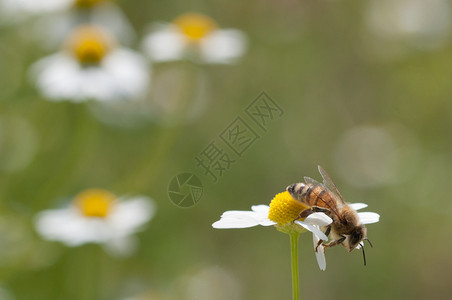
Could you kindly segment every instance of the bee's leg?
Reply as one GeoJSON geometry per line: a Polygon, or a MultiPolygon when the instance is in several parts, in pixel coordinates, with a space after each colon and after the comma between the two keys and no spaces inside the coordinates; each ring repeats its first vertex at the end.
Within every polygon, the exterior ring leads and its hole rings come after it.
{"type": "MultiPolygon", "coordinates": [[[[329,226],[331,225],[327,226],[327,228],[324,233],[325,233],[326,236],[328,236],[331,230],[331,226],[329,226]]],[[[324,241],[320,239],[317,244],[315,250],[316,253],[318,249],[318,248],[323,242],[324,241]]]]}
{"type": "Polygon", "coordinates": [[[338,244],[341,244],[346,238],[347,237],[343,237],[337,240],[332,241],[327,244],[322,245],[325,247],[330,247],[334,246],[338,244]]]}
{"type": "Polygon", "coordinates": [[[307,208],[309,209],[306,209],[300,212],[297,218],[296,217],[296,221],[298,219],[303,219],[307,217],[314,212],[313,211],[311,208],[307,208]]]}
{"type": "Polygon", "coordinates": [[[314,206],[300,212],[299,216],[295,219],[303,219],[315,212],[322,212],[331,217],[331,211],[328,209],[316,206],[314,206]]]}
{"type": "Polygon", "coordinates": [[[322,212],[329,216],[330,216],[331,212],[330,210],[322,207],[314,206],[310,208],[312,209],[311,210],[314,212],[322,212]]]}
{"type": "Polygon", "coordinates": [[[325,232],[324,232],[326,236],[328,236],[331,230],[331,226],[328,226],[325,232]]]}

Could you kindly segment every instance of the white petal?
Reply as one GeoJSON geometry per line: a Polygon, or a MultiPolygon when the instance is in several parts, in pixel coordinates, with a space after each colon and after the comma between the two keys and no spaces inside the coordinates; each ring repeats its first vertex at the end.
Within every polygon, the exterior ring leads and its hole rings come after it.
{"type": "Polygon", "coordinates": [[[352,209],[357,210],[367,207],[368,205],[364,203],[350,203],[348,204],[352,209]]]}
{"type": "Polygon", "coordinates": [[[60,54],[59,53],[44,58],[33,64],[30,70],[30,74],[33,81],[35,81],[37,86],[45,96],[52,100],[71,99],[75,101],[80,101],[78,85],[77,83],[79,76],[80,68],[77,62],[68,55],[60,54]]]}
{"type": "Polygon", "coordinates": [[[79,95],[75,95],[74,98],[78,97],[85,100],[94,99],[98,100],[103,101],[115,100],[116,94],[117,96],[115,81],[112,75],[108,71],[103,68],[95,66],[95,67],[80,68],[80,70],[76,78],[73,78],[72,85],[76,87],[79,95]]]}
{"type": "Polygon", "coordinates": [[[259,224],[256,220],[243,218],[223,218],[218,221],[217,221],[212,224],[212,228],[221,229],[243,228],[248,228],[253,227],[259,225],[259,224]]]}
{"type": "Polygon", "coordinates": [[[356,249],[360,249],[365,245],[363,244],[365,243],[361,242],[354,248],[356,249]]]}
{"type": "Polygon", "coordinates": [[[77,61],[70,56],[62,53],[59,53],[40,60],[31,67],[30,73],[43,94],[51,100],[70,100],[78,102],[92,98],[101,99],[110,99],[113,95],[111,86],[113,86],[112,77],[100,67],[96,67],[82,68],[77,61]]]}
{"type": "Polygon", "coordinates": [[[103,101],[128,100],[140,97],[145,94],[150,82],[147,65],[143,57],[132,51],[124,49],[117,49],[104,58],[100,66],[86,67],[82,67],[75,59],[68,55],[60,53],[48,57],[41,60],[34,64],[30,70],[30,74],[38,87],[45,96],[51,100],[71,100],[77,102],[92,99],[103,101]]]}
{"type": "MultiPolygon", "coordinates": [[[[92,8],[91,7],[90,16],[90,22],[101,26],[108,29],[119,40],[122,45],[128,45],[136,39],[136,35],[135,31],[132,26],[128,20],[128,17],[124,13],[119,6],[111,1],[103,1],[92,8]]],[[[80,23],[80,16],[78,16],[79,21],[80,23]]]]}
{"type": "Polygon", "coordinates": [[[255,205],[251,207],[252,211],[261,213],[266,214],[268,215],[270,207],[267,205],[255,205]]]}
{"type": "Polygon", "coordinates": [[[38,1],[32,0],[2,0],[0,3],[0,8],[6,11],[2,11],[2,16],[4,12],[7,17],[11,13],[20,15],[24,13],[27,14],[39,14],[43,13],[52,12],[69,8],[73,2],[70,0],[42,0],[38,1]]]}
{"type": "Polygon", "coordinates": [[[144,38],[142,46],[144,52],[149,56],[151,60],[159,62],[167,61],[178,60],[182,59],[187,46],[185,38],[179,31],[171,25],[163,24],[153,26],[152,32],[144,38]]]}
{"type": "Polygon", "coordinates": [[[246,46],[246,37],[241,31],[232,29],[228,29],[224,30],[217,30],[201,40],[201,55],[204,60],[209,63],[223,63],[227,64],[235,62],[245,52],[246,46]]]}
{"type": "Polygon", "coordinates": [[[113,92],[114,99],[131,100],[144,96],[148,88],[150,83],[149,68],[144,58],[144,57],[133,51],[123,48],[116,50],[106,57],[102,65],[111,77],[112,86],[110,88],[113,92]]]}
{"type": "Polygon", "coordinates": [[[137,196],[137,197],[126,199],[123,198],[119,199],[109,216],[105,220],[115,232],[115,236],[118,237],[126,236],[139,230],[141,226],[150,220],[155,215],[155,206],[153,200],[144,196],[137,196]]]}
{"type": "Polygon", "coordinates": [[[333,221],[332,219],[325,214],[321,212],[316,212],[318,213],[313,213],[307,217],[306,218],[304,221],[305,222],[313,225],[324,226],[331,224],[333,221]]]}
{"type": "Polygon", "coordinates": [[[264,226],[269,226],[276,225],[277,223],[273,221],[272,221],[267,218],[268,219],[262,220],[259,222],[259,225],[264,226]]]}
{"type": "Polygon", "coordinates": [[[106,218],[88,218],[79,213],[74,207],[70,207],[62,209],[48,210],[39,213],[36,217],[35,223],[37,232],[44,238],[50,240],[59,241],[69,246],[76,246],[88,243],[105,243],[117,239],[125,238],[130,234],[138,230],[140,226],[150,219],[154,212],[153,203],[147,198],[136,198],[116,204],[111,214],[106,218]]]}
{"type": "Polygon", "coordinates": [[[37,232],[44,238],[50,240],[59,241],[69,246],[76,246],[87,243],[102,243],[111,239],[115,232],[108,225],[103,219],[95,218],[87,218],[78,213],[76,210],[70,207],[70,208],[59,209],[43,211],[36,216],[35,223],[37,232]]]}
{"type": "Polygon", "coordinates": [[[319,228],[318,226],[312,225],[308,223],[301,221],[295,221],[295,223],[299,225],[312,232],[314,236],[315,235],[319,237],[319,238],[326,241],[328,238],[319,228]]]}
{"type": "Polygon", "coordinates": [[[217,229],[238,228],[246,228],[253,227],[258,225],[267,226],[275,225],[276,223],[268,219],[268,211],[264,205],[252,206],[253,211],[227,211],[223,213],[219,221],[212,224],[212,227],[217,229]]]}
{"type": "MultiPolygon", "coordinates": [[[[80,11],[76,9],[67,9],[57,13],[47,15],[43,18],[37,19],[30,28],[34,34],[34,38],[38,38],[40,45],[44,46],[48,49],[56,49],[61,43],[72,31],[77,26],[85,24],[87,20],[81,16],[80,11]],[[43,31],[47,34],[42,35],[43,31]]],[[[107,29],[118,40],[120,45],[131,45],[136,39],[136,34],[133,28],[127,18],[119,7],[111,1],[102,1],[90,9],[89,18],[90,23],[107,29]]],[[[69,1],[69,5],[73,5],[74,0],[55,0],[58,1],[69,1]]],[[[30,0],[27,1],[39,3],[42,1],[30,0]]]]}
{"type": "Polygon", "coordinates": [[[255,213],[254,217],[258,220],[260,226],[269,226],[274,225],[277,223],[268,219],[269,211],[269,206],[267,205],[254,205],[256,206],[252,206],[252,211],[256,212],[255,213]]]}
{"type": "Polygon", "coordinates": [[[380,215],[376,213],[372,212],[361,212],[357,214],[359,218],[361,223],[364,224],[369,224],[379,222],[380,215]]]}
{"type": "Polygon", "coordinates": [[[320,270],[326,270],[326,259],[324,253],[324,247],[323,245],[319,245],[316,252],[316,248],[319,241],[319,238],[315,235],[313,233],[313,241],[314,249],[316,257],[320,270]]]}

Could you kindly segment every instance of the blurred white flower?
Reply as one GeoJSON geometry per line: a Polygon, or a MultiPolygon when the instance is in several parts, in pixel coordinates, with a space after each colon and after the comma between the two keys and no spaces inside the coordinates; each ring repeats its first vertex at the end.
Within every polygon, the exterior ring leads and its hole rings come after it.
{"type": "Polygon", "coordinates": [[[60,44],[71,31],[78,26],[88,23],[108,29],[122,45],[129,45],[136,40],[136,34],[126,15],[123,12],[120,7],[111,1],[107,0],[86,0],[82,1],[75,1],[75,5],[70,9],[62,10],[53,14],[49,14],[44,18],[39,18],[32,28],[33,36],[44,46],[50,49],[53,49],[60,44]],[[42,32],[47,32],[43,36],[42,32]]]}
{"type": "Polygon", "coordinates": [[[192,13],[188,13],[180,16],[171,23],[166,23],[154,24],[151,28],[151,32],[143,39],[143,50],[149,56],[152,61],[161,62],[188,59],[203,63],[213,63],[226,64],[233,63],[244,54],[246,47],[246,37],[241,31],[234,29],[219,29],[216,23],[208,17],[200,14],[192,13]]]}
{"type": "Polygon", "coordinates": [[[1,15],[8,16],[8,15],[13,16],[20,19],[31,15],[42,14],[70,8],[73,4],[75,0],[38,0],[40,1],[32,0],[0,0],[0,7],[1,15]]]}
{"type": "MultiPolygon", "coordinates": [[[[312,232],[315,240],[321,239],[327,242],[328,238],[319,228],[319,226],[326,226],[332,223],[332,219],[323,213],[313,213],[303,220],[294,221],[298,216],[299,212],[307,208],[306,206],[292,198],[288,192],[284,192],[276,195],[269,206],[265,205],[258,205],[252,206],[252,211],[227,211],[223,213],[219,221],[213,222],[212,227],[218,229],[243,228],[253,227],[258,225],[265,226],[276,226],[278,230],[286,233],[297,232],[302,232],[306,230],[312,232]]],[[[325,270],[326,266],[324,255],[324,251],[317,251],[316,255],[320,270],[325,270]]]]}
{"type": "Polygon", "coordinates": [[[45,97],[53,101],[66,100],[77,102],[93,99],[101,101],[128,100],[144,96],[148,88],[150,81],[149,68],[144,59],[140,54],[128,49],[118,47],[114,39],[102,28],[90,25],[85,25],[77,27],[66,41],[63,50],[40,60],[31,67],[31,75],[37,86],[45,97]]]}
{"type": "Polygon", "coordinates": [[[59,241],[70,247],[77,246],[88,243],[92,243],[103,244],[107,249],[117,254],[126,255],[133,251],[134,241],[131,235],[140,230],[141,227],[152,218],[155,212],[155,207],[153,201],[149,198],[143,196],[118,198],[108,191],[99,189],[90,189],[84,191],[77,195],[72,203],[68,207],[42,211],[36,216],[35,223],[37,232],[45,239],[55,241],[59,241]]]}
{"type": "Polygon", "coordinates": [[[369,29],[378,36],[391,40],[406,41],[422,49],[436,47],[444,44],[450,35],[451,15],[450,8],[451,10],[450,2],[446,0],[370,0],[367,11],[367,21],[369,29]]]}
{"type": "Polygon", "coordinates": [[[11,15],[15,17],[21,18],[29,16],[55,12],[63,10],[67,10],[73,8],[93,8],[100,4],[111,1],[107,0],[38,0],[0,0],[0,6],[2,14],[7,15],[11,15]]]}

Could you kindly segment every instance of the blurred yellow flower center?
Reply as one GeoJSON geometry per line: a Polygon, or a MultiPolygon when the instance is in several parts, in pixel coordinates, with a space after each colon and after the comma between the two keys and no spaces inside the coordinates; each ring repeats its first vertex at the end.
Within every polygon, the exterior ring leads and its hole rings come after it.
{"type": "Polygon", "coordinates": [[[179,27],[182,32],[191,40],[198,40],[204,37],[210,33],[217,28],[216,24],[213,20],[206,16],[199,14],[192,13],[188,13],[180,16],[173,21],[174,24],[179,27]]]}
{"type": "Polygon", "coordinates": [[[99,3],[102,2],[107,1],[105,0],[75,0],[74,5],[74,6],[79,7],[90,7],[94,6],[99,3]]]}
{"type": "Polygon", "coordinates": [[[275,222],[279,225],[284,225],[292,223],[298,216],[300,212],[308,208],[309,207],[296,200],[292,198],[289,192],[285,191],[276,195],[273,199],[270,204],[269,219],[275,222]]]}
{"type": "Polygon", "coordinates": [[[113,38],[105,31],[99,27],[88,25],[77,27],[66,41],[66,47],[77,59],[81,64],[98,64],[112,48],[114,44],[113,38]]]}
{"type": "Polygon", "coordinates": [[[105,190],[99,189],[90,189],[82,192],[77,195],[74,200],[75,204],[85,216],[90,217],[97,217],[102,218],[107,217],[117,196],[105,190]]]}

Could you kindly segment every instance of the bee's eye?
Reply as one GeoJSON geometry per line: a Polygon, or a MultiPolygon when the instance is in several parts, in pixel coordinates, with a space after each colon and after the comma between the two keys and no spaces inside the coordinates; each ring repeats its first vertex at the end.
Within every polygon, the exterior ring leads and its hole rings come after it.
{"type": "Polygon", "coordinates": [[[360,231],[357,231],[353,232],[351,239],[352,242],[355,243],[359,242],[361,238],[361,236],[362,236],[360,231]]]}

